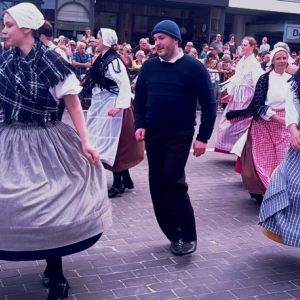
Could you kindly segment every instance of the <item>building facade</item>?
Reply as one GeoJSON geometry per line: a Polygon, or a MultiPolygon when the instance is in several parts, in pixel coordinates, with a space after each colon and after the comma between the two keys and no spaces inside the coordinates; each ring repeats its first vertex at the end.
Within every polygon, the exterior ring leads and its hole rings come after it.
{"type": "Polygon", "coordinates": [[[268,39],[268,43],[272,46],[279,41],[283,41],[287,42],[292,50],[298,52],[300,49],[300,0],[235,0],[229,0],[229,4],[226,10],[225,27],[225,36],[229,36],[229,34],[233,32],[237,35],[237,41],[240,42],[243,36],[248,35],[255,37],[259,44],[265,35],[268,39]]]}
{"type": "Polygon", "coordinates": [[[267,36],[269,44],[273,45],[279,41],[287,41],[292,49],[298,52],[300,48],[300,0],[177,0],[26,0],[0,1],[0,11],[3,11],[12,5],[21,2],[32,2],[40,8],[46,19],[53,24],[56,36],[63,35],[80,41],[86,27],[90,27],[95,36],[100,27],[116,29],[120,43],[126,42],[135,46],[142,37],[149,36],[155,24],[164,19],[174,20],[180,28],[184,45],[188,41],[193,41],[199,51],[203,43],[210,43],[218,32],[223,36],[223,42],[227,42],[230,34],[235,33],[237,43],[241,42],[242,38],[246,35],[254,36],[260,44],[262,37],[267,36]]]}
{"type": "Polygon", "coordinates": [[[0,9],[4,10],[14,4],[22,2],[31,2],[35,4],[40,8],[46,19],[52,23],[55,30],[56,36],[63,35],[70,38],[81,39],[86,27],[90,27],[95,36],[99,28],[103,27],[115,29],[119,37],[120,43],[127,42],[136,45],[141,37],[149,36],[156,23],[164,19],[170,19],[176,22],[180,28],[183,40],[183,44],[188,41],[192,40],[199,48],[203,43],[211,41],[216,34],[224,32],[225,16],[225,10],[228,5],[229,0],[119,0],[28,0],[0,1],[0,9]]]}

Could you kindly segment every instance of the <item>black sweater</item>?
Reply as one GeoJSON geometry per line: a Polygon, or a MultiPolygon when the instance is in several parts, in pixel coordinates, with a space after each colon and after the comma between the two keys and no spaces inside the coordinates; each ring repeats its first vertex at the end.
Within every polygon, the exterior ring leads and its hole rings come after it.
{"type": "Polygon", "coordinates": [[[211,136],[213,129],[216,116],[216,101],[214,92],[208,72],[201,62],[187,55],[185,55],[174,63],[161,62],[158,57],[146,61],[140,71],[136,86],[134,106],[135,124],[136,129],[142,128],[147,130],[166,131],[194,130],[196,123],[196,114],[197,98],[201,107],[201,123],[197,137],[197,140],[206,143],[211,136]]]}

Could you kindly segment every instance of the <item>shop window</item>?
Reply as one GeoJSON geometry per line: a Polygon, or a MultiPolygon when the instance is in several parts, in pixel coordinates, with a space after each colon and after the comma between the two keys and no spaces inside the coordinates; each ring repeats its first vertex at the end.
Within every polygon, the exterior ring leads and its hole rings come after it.
{"type": "Polygon", "coordinates": [[[83,6],[79,5],[76,3],[71,3],[65,5],[61,7],[58,13],[57,18],[58,21],[70,22],[89,23],[89,17],[88,12],[83,6]]]}
{"type": "Polygon", "coordinates": [[[95,16],[94,20],[95,30],[97,30],[97,31],[101,28],[110,28],[116,30],[117,28],[118,13],[102,12],[95,12],[94,16],[95,16]]]}

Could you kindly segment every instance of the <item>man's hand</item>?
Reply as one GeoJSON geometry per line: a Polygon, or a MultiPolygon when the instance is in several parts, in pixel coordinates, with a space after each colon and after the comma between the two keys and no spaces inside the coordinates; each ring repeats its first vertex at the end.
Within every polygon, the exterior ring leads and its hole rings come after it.
{"type": "Polygon", "coordinates": [[[140,142],[144,141],[145,137],[145,134],[146,130],[142,128],[140,128],[136,130],[135,134],[136,140],[140,142]]]}
{"type": "Polygon", "coordinates": [[[193,145],[193,149],[194,151],[193,155],[197,157],[201,156],[201,155],[205,154],[206,150],[207,144],[204,143],[197,140],[196,139],[193,145]]]}

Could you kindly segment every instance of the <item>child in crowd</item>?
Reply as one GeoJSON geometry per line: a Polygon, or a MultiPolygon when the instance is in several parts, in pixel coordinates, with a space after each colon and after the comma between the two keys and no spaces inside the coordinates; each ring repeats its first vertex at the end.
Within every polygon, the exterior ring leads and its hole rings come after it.
{"type": "Polygon", "coordinates": [[[215,94],[217,100],[218,106],[218,110],[221,110],[221,105],[219,99],[220,86],[219,88],[220,78],[219,73],[217,69],[218,64],[217,60],[212,60],[209,65],[207,70],[208,70],[211,80],[212,84],[214,88],[215,94]]]}

